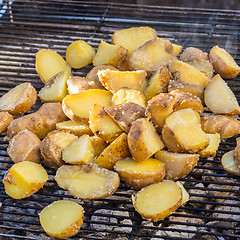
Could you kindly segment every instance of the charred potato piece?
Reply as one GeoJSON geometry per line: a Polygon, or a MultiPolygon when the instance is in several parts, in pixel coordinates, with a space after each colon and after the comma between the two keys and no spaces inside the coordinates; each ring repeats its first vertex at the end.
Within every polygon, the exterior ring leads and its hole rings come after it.
{"type": "Polygon", "coordinates": [[[15,120],[14,119],[11,114],[10,114],[7,112],[0,112],[0,133],[5,132],[11,121],[15,120]]]}
{"type": "Polygon", "coordinates": [[[28,130],[22,130],[24,131],[20,132],[11,139],[8,146],[7,151],[10,157],[14,163],[17,163],[23,161],[31,161],[39,164],[41,159],[40,154],[41,140],[33,133],[28,130]]]}
{"type": "Polygon", "coordinates": [[[207,61],[208,59],[208,57],[206,53],[205,53],[201,50],[197,48],[193,47],[190,47],[186,48],[183,52],[180,57],[180,60],[184,62],[188,62],[197,61],[197,62],[202,60],[207,61]]]}
{"type": "Polygon", "coordinates": [[[61,122],[67,119],[65,115],[62,110],[62,105],[59,103],[46,103],[41,106],[41,107],[37,112],[30,114],[24,116],[19,118],[12,121],[9,126],[8,125],[6,136],[7,134],[8,139],[10,139],[17,134],[22,131],[26,129],[32,132],[37,135],[40,139],[44,138],[49,132],[55,129],[56,125],[56,123],[61,122]]]}
{"type": "Polygon", "coordinates": [[[94,150],[94,154],[95,156],[99,156],[108,145],[106,142],[99,137],[97,136],[92,136],[90,137],[94,150]]]}
{"type": "Polygon", "coordinates": [[[41,189],[48,179],[48,175],[45,169],[39,164],[32,162],[28,161],[24,161],[15,164],[7,171],[4,177],[3,182],[5,189],[6,194],[15,199],[20,199],[25,198],[30,196],[36,192],[40,189],[41,189]]]}
{"type": "Polygon", "coordinates": [[[239,73],[240,72],[240,68],[234,60],[232,56],[224,49],[217,46],[215,46],[210,50],[209,57],[209,58],[211,62],[216,73],[218,73],[222,76],[221,77],[228,79],[232,79],[236,77],[239,73]]]}
{"type": "Polygon", "coordinates": [[[177,57],[180,53],[181,52],[183,47],[181,45],[173,44],[173,51],[175,56],[177,57]]]}
{"type": "Polygon", "coordinates": [[[35,88],[30,84],[32,83],[23,83],[18,85],[9,91],[0,98],[0,110],[9,112],[11,114],[16,115],[20,115],[29,111],[34,104],[35,104],[37,98],[37,94],[35,88]]]}
{"type": "Polygon", "coordinates": [[[221,161],[223,167],[227,172],[240,176],[240,168],[238,167],[234,158],[234,150],[227,152],[222,156],[221,161]]]}
{"type": "Polygon", "coordinates": [[[211,79],[213,76],[213,67],[211,63],[207,60],[202,60],[198,61],[194,61],[186,62],[190,65],[194,67],[204,74],[209,78],[211,79]]]}
{"type": "Polygon", "coordinates": [[[59,168],[56,173],[55,179],[58,185],[62,188],[67,190],[74,196],[78,198],[85,199],[97,199],[106,197],[112,195],[117,189],[120,183],[119,177],[117,173],[100,167],[95,164],[93,166],[85,165],[65,165],[59,168]]]}
{"type": "Polygon", "coordinates": [[[47,206],[39,213],[40,223],[45,232],[50,236],[56,238],[63,239],[76,235],[82,225],[84,212],[83,207],[77,203],[73,201],[61,200],[54,202],[47,206]]]}
{"type": "Polygon", "coordinates": [[[126,183],[135,189],[140,189],[151,184],[155,183],[160,182],[163,180],[165,173],[165,169],[164,164],[160,161],[153,158],[150,158],[140,162],[138,162],[131,158],[126,158],[120,160],[115,163],[114,169],[126,183]]]}
{"type": "Polygon", "coordinates": [[[237,144],[236,148],[234,150],[234,160],[238,168],[240,168],[240,138],[237,138],[236,140],[237,144]]]}

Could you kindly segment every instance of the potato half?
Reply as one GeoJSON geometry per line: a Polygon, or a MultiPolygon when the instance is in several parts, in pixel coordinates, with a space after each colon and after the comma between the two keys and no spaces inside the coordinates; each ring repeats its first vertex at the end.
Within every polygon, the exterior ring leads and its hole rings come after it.
{"type": "Polygon", "coordinates": [[[4,130],[5,132],[8,126],[9,126],[10,122],[14,120],[13,116],[7,112],[0,112],[0,133],[4,132],[4,130]]]}
{"type": "Polygon", "coordinates": [[[205,61],[208,60],[208,57],[206,53],[205,53],[201,50],[197,48],[193,47],[187,47],[183,52],[180,57],[180,60],[186,62],[197,61],[195,62],[203,60],[205,61]]]}
{"type": "Polygon", "coordinates": [[[237,165],[234,159],[234,150],[230,151],[226,153],[222,156],[221,161],[223,167],[227,172],[240,176],[240,169],[237,165]]]}

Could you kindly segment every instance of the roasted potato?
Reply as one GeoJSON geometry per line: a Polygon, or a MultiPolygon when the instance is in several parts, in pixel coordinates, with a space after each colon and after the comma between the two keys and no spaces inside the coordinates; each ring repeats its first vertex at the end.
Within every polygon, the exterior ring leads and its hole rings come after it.
{"type": "Polygon", "coordinates": [[[176,183],[172,181],[165,181],[156,183],[143,188],[137,194],[132,196],[133,205],[136,211],[144,218],[156,222],[161,220],[165,218],[175,211],[181,205],[182,201],[182,191],[180,187],[176,183]]]}
{"type": "Polygon", "coordinates": [[[116,66],[118,70],[123,71],[129,71],[129,69],[128,58],[124,58],[119,62],[118,62],[117,66],[116,66]]]}
{"type": "Polygon", "coordinates": [[[11,121],[15,120],[14,119],[11,114],[10,114],[7,112],[0,112],[0,133],[5,132],[11,121]]]}
{"type": "Polygon", "coordinates": [[[8,139],[10,139],[17,134],[22,131],[26,129],[32,132],[37,135],[40,139],[44,138],[49,132],[55,129],[56,125],[56,123],[61,122],[67,119],[65,115],[62,110],[62,105],[59,103],[44,103],[39,110],[34,113],[27,115],[21,117],[12,121],[9,126],[8,126],[6,135],[8,139]]]}
{"type": "Polygon", "coordinates": [[[30,84],[32,83],[23,83],[18,85],[9,91],[0,98],[0,110],[2,111],[6,111],[13,115],[20,115],[30,110],[31,108],[35,103],[37,98],[37,94],[35,88],[30,84]]]}
{"type": "Polygon", "coordinates": [[[180,53],[181,52],[183,47],[181,45],[173,44],[173,51],[175,56],[177,57],[180,53]]]}
{"type": "Polygon", "coordinates": [[[95,164],[91,166],[87,165],[65,165],[59,168],[56,173],[55,179],[58,185],[62,188],[67,190],[74,196],[78,198],[85,199],[97,199],[106,197],[112,195],[117,189],[120,183],[119,177],[117,173],[98,166],[95,164]]]}
{"type": "Polygon", "coordinates": [[[45,232],[50,236],[56,238],[63,239],[76,235],[82,225],[84,212],[83,207],[77,203],[73,201],[62,200],[58,200],[45,207],[40,213],[39,215],[40,221],[40,223],[45,232]]]}
{"type": "Polygon", "coordinates": [[[227,152],[222,156],[221,161],[223,167],[227,172],[240,176],[240,169],[237,165],[235,160],[234,159],[234,150],[230,150],[232,151],[227,152]]]}
{"type": "Polygon", "coordinates": [[[189,194],[188,193],[180,181],[177,181],[176,184],[181,188],[182,192],[182,205],[189,201],[189,194]]]}
{"type": "Polygon", "coordinates": [[[207,60],[198,60],[200,61],[196,61],[186,62],[190,65],[194,67],[204,74],[209,78],[211,79],[213,76],[213,72],[214,72],[212,64],[207,60]]]}
{"type": "Polygon", "coordinates": [[[180,60],[184,62],[190,62],[195,61],[197,62],[202,60],[207,61],[208,59],[208,57],[206,53],[205,53],[201,50],[197,48],[193,47],[187,47],[183,52],[180,57],[180,60]]]}
{"type": "Polygon", "coordinates": [[[143,161],[139,162],[138,162],[131,158],[127,158],[117,161],[116,163],[113,170],[117,171],[121,178],[129,185],[135,189],[140,189],[151,184],[155,183],[160,182],[163,180],[165,173],[165,169],[164,164],[160,161],[153,158],[149,158],[143,161]]]}
{"type": "Polygon", "coordinates": [[[90,137],[94,150],[94,154],[95,156],[99,156],[101,153],[108,145],[106,142],[99,137],[97,136],[92,136],[90,137]]]}
{"type": "Polygon", "coordinates": [[[17,163],[23,161],[31,161],[36,163],[40,163],[41,157],[40,153],[41,141],[35,134],[28,130],[23,130],[16,135],[10,140],[9,145],[7,149],[7,152],[14,163],[17,163]]]}
{"type": "Polygon", "coordinates": [[[32,162],[28,161],[25,161],[14,164],[5,174],[3,180],[3,182],[6,194],[15,199],[20,199],[25,198],[30,196],[36,192],[40,189],[41,189],[48,179],[48,175],[45,169],[39,164],[32,162]]]}
{"type": "Polygon", "coordinates": [[[240,70],[240,68],[234,60],[232,56],[224,49],[217,46],[215,46],[210,50],[209,57],[209,58],[211,62],[216,73],[219,73],[223,78],[230,79],[234,78],[239,74],[240,70]]]}
{"type": "Polygon", "coordinates": [[[240,168],[240,138],[237,138],[236,140],[237,144],[236,148],[234,150],[234,160],[238,168],[240,168]]]}

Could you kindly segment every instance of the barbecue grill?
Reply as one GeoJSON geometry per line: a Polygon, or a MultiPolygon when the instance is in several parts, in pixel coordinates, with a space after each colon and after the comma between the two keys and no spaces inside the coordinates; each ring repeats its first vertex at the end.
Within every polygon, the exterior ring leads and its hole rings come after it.
{"type": "MultiPolygon", "coordinates": [[[[23,82],[31,82],[38,92],[43,85],[35,70],[35,54],[39,49],[48,48],[55,50],[64,57],[67,46],[75,40],[83,39],[96,49],[101,40],[110,42],[113,31],[130,27],[145,26],[152,27],[157,30],[159,36],[186,47],[191,46],[199,48],[207,52],[215,45],[226,48],[240,65],[240,11],[184,8],[112,3],[103,2],[46,0],[46,1],[17,0],[15,1],[3,1],[0,9],[7,10],[1,12],[0,23],[0,96],[16,85],[23,82]]],[[[192,172],[185,178],[180,180],[191,196],[187,205],[182,206],[169,217],[156,223],[148,222],[142,219],[132,206],[131,196],[134,191],[122,182],[119,188],[113,196],[97,200],[80,200],[73,197],[66,191],[59,188],[54,179],[55,171],[47,168],[50,179],[42,189],[30,197],[20,200],[14,200],[5,194],[3,184],[0,182],[0,239],[50,239],[41,228],[38,217],[39,212],[46,206],[55,200],[68,199],[79,202],[85,209],[84,223],[78,234],[70,239],[137,239],[141,240],[170,239],[197,239],[220,240],[240,239],[240,204],[239,177],[224,171],[221,165],[221,156],[235,147],[235,138],[231,138],[222,142],[215,158],[201,158],[192,172]]],[[[6,151],[8,142],[3,141],[4,133],[0,137],[0,176],[1,182],[5,172],[13,165],[6,151]]],[[[240,77],[226,82],[240,101],[240,77]]],[[[79,70],[73,70],[73,75],[85,76],[92,66],[88,66],[79,70]]],[[[32,110],[34,111],[39,108],[41,104],[39,100],[32,110]]]]}

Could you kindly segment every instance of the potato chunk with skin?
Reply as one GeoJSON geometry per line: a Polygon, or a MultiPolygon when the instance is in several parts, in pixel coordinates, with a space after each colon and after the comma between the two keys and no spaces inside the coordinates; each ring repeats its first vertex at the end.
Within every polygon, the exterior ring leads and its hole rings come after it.
{"type": "Polygon", "coordinates": [[[135,189],[140,189],[144,187],[154,183],[161,182],[164,177],[165,173],[165,169],[164,164],[160,161],[153,158],[150,158],[140,162],[138,162],[131,158],[127,158],[117,161],[116,163],[113,170],[117,171],[121,178],[129,185],[135,189]]]}
{"type": "Polygon", "coordinates": [[[99,137],[97,136],[92,136],[90,137],[94,150],[94,154],[95,156],[99,156],[101,153],[108,145],[106,142],[99,137]]]}
{"type": "Polygon", "coordinates": [[[46,84],[48,80],[52,78],[53,76],[62,71],[67,71],[70,75],[71,73],[71,68],[69,64],[67,64],[65,60],[56,52],[50,49],[40,49],[36,54],[36,60],[35,67],[36,65],[36,70],[43,83],[46,84]]]}
{"type": "Polygon", "coordinates": [[[87,165],[65,165],[59,168],[56,173],[55,179],[58,185],[62,188],[67,190],[74,196],[78,198],[85,199],[97,199],[106,197],[112,195],[117,189],[120,183],[119,177],[117,173],[98,166],[95,164],[91,166],[87,165]]]}
{"type": "Polygon", "coordinates": [[[166,175],[165,173],[165,178],[170,180],[182,178],[188,175],[196,165],[200,156],[197,154],[191,154],[175,153],[166,151],[164,150],[160,150],[162,151],[158,151],[155,155],[155,158],[159,160],[164,163],[165,167],[166,175]]]}
{"type": "Polygon", "coordinates": [[[173,44],[173,51],[175,56],[177,57],[180,53],[181,52],[183,47],[181,45],[173,44]]]}
{"type": "Polygon", "coordinates": [[[92,47],[84,41],[83,40],[79,40],[74,42],[69,45],[66,51],[66,62],[70,64],[71,67],[76,69],[81,68],[88,65],[88,64],[92,63],[92,61],[95,55],[95,51],[93,47],[92,47]]]}
{"type": "Polygon", "coordinates": [[[189,47],[187,48],[186,48],[183,52],[180,57],[180,60],[185,62],[198,61],[204,60],[204,61],[208,60],[207,54],[205,53],[201,50],[197,48],[193,47],[189,47]]]}
{"type": "Polygon", "coordinates": [[[132,125],[128,134],[128,144],[130,152],[134,160],[138,161],[142,161],[147,159],[157,152],[163,148],[164,148],[164,145],[162,141],[156,131],[152,123],[147,120],[148,119],[142,118],[137,120],[132,124],[132,125]]]}
{"type": "Polygon", "coordinates": [[[236,140],[237,144],[236,148],[234,150],[234,160],[238,168],[240,168],[240,138],[237,138],[236,140]]]}
{"type": "Polygon", "coordinates": [[[211,79],[213,76],[213,70],[214,72],[212,64],[207,60],[200,60],[198,61],[194,61],[186,62],[190,65],[194,67],[204,74],[209,78],[211,79]]]}
{"type": "Polygon", "coordinates": [[[221,161],[223,167],[227,172],[240,176],[240,169],[237,165],[235,160],[234,159],[234,150],[230,150],[232,151],[227,152],[222,156],[221,161]]]}
{"type": "Polygon", "coordinates": [[[210,50],[209,57],[210,61],[212,64],[216,73],[219,73],[223,78],[230,79],[234,78],[239,74],[240,70],[240,68],[229,53],[224,49],[217,46],[215,46],[210,50]]]}
{"type": "Polygon", "coordinates": [[[37,94],[35,88],[30,84],[32,83],[23,83],[18,85],[9,91],[0,98],[0,110],[9,112],[11,114],[15,115],[19,115],[25,113],[31,109],[31,108],[35,103],[37,98],[37,94]]]}
{"type": "Polygon", "coordinates": [[[23,161],[31,161],[36,163],[40,163],[41,157],[40,158],[40,153],[41,141],[35,134],[28,130],[22,130],[24,131],[20,132],[11,139],[8,146],[7,151],[10,157],[14,163],[17,163],[23,161]]]}
{"type": "Polygon", "coordinates": [[[189,194],[188,193],[180,181],[177,181],[176,184],[181,188],[182,192],[182,205],[189,201],[189,194]]]}
{"type": "Polygon", "coordinates": [[[15,164],[7,171],[4,177],[3,182],[5,189],[6,194],[15,199],[20,199],[25,198],[30,196],[36,192],[40,189],[41,189],[48,179],[48,176],[46,170],[39,164],[32,162],[28,161],[24,161],[15,164]]]}
{"type": "Polygon", "coordinates": [[[7,112],[0,112],[0,133],[4,132],[4,130],[5,132],[8,126],[9,126],[10,122],[14,120],[14,119],[11,114],[10,114],[7,112]]]}
{"type": "Polygon", "coordinates": [[[231,90],[227,85],[225,81],[219,76],[221,75],[215,75],[217,76],[213,77],[209,84],[207,86],[204,93],[204,100],[207,106],[212,112],[216,114],[220,114],[235,115],[240,114],[240,108],[237,100],[234,94],[231,90]]]}
{"type": "Polygon", "coordinates": [[[74,201],[60,200],[52,203],[47,206],[40,212],[39,216],[41,225],[44,230],[49,236],[54,237],[61,239],[63,239],[76,235],[82,225],[84,212],[83,207],[74,201]]]}
{"type": "Polygon", "coordinates": [[[156,222],[165,218],[175,211],[181,205],[182,201],[182,191],[180,187],[176,183],[172,181],[164,181],[162,182],[156,183],[143,188],[137,194],[132,196],[132,199],[135,210],[144,218],[156,222]]]}
{"type": "Polygon", "coordinates": [[[182,109],[178,111],[174,112],[166,118],[162,133],[163,140],[168,149],[173,152],[184,153],[196,153],[206,148],[209,144],[209,140],[207,137],[206,133],[204,133],[201,127],[200,121],[200,117],[198,113],[189,108],[185,109],[182,109]]]}

